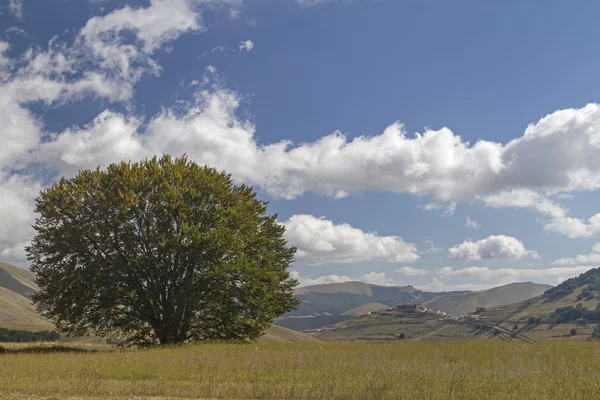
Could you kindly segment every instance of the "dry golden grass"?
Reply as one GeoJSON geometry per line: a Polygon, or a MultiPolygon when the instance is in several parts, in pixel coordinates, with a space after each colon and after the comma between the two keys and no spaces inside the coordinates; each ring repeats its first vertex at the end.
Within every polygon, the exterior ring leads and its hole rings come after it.
{"type": "Polygon", "coordinates": [[[600,345],[588,342],[549,342],[532,345],[496,341],[466,342],[422,342],[406,341],[393,343],[356,343],[250,344],[246,345],[212,344],[144,350],[118,350],[88,346],[86,350],[101,350],[97,352],[57,352],[27,353],[23,347],[11,346],[13,352],[0,356],[0,398],[13,399],[67,398],[104,399],[142,398],[297,399],[571,399],[600,399],[600,345]]]}

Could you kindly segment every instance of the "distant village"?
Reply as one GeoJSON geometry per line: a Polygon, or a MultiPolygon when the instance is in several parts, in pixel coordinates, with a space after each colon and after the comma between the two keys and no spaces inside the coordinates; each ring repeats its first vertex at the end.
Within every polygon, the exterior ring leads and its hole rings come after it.
{"type": "MultiPolygon", "coordinates": [[[[471,322],[480,320],[480,313],[485,311],[485,308],[479,307],[471,314],[462,314],[459,316],[452,315],[446,312],[430,308],[421,303],[403,303],[394,307],[390,307],[385,310],[373,311],[364,315],[384,315],[393,312],[398,312],[401,314],[425,314],[434,316],[438,316],[440,320],[460,322],[471,322]]],[[[326,331],[333,331],[345,328],[341,324],[337,324],[316,329],[302,331],[309,334],[326,331]]]]}

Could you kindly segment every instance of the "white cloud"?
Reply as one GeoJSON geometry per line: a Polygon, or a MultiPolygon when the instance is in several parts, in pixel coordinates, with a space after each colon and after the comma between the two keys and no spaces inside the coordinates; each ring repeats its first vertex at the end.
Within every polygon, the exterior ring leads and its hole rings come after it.
{"type": "Polygon", "coordinates": [[[397,272],[407,276],[419,276],[424,275],[428,273],[428,271],[424,269],[414,268],[409,266],[405,266],[395,270],[395,272],[397,272]]]}
{"type": "Polygon", "coordinates": [[[372,284],[376,285],[385,286],[393,286],[398,284],[398,282],[391,278],[388,278],[384,272],[369,272],[361,277],[361,281],[372,284]]]}
{"type": "Polygon", "coordinates": [[[300,5],[301,6],[307,7],[314,6],[320,4],[322,4],[327,2],[336,1],[334,0],[296,0],[296,3],[300,5]]]}
{"type": "Polygon", "coordinates": [[[544,226],[544,231],[557,232],[572,238],[591,237],[600,235],[600,213],[599,213],[587,219],[568,217],[555,218],[544,226]]]}
{"type": "Polygon", "coordinates": [[[119,34],[126,31],[133,31],[143,44],[142,50],[146,53],[152,53],[164,44],[177,38],[184,32],[198,30],[202,27],[200,15],[191,5],[195,2],[191,0],[151,0],[149,6],[145,8],[134,8],[127,5],[104,16],[91,18],[81,31],[80,35],[97,50],[101,53],[111,52],[115,45],[115,36],[119,42],[119,34]]]}
{"type": "Polygon", "coordinates": [[[444,209],[446,214],[452,214],[457,200],[478,201],[489,207],[513,207],[532,208],[549,217],[554,224],[548,223],[545,229],[565,232],[571,236],[596,234],[595,218],[585,221],[566,219],[566,210],[540,193],[597,188],[595,177],[585,171],[596,171],[600,177],[600,164],[588,149],[595,146],[600,151],[600,128],[597,133],[594,129],[600,122],[600,108],[596,105],[589,105],[583,109],[558,111],[528,128],[524,137],[514,140],[505,146],[481,140],[471,147],[445,128],[408,138],[400,124],[391,125],[379,136],[359,137],[349,142],[341,133],[333,133],[314,142],[298,145],[285,141],[264,145],[257,144],[254,125],[235,116],[240,98],[234,93],[221,90],[215,92],[199,91],[197,101],[183,114],[167,110],[154,117],[148,125],[149,137],[143,140],[153,152],[187,153],[196,161],[210,164],[232,173],[238,180],[260,186],[273,196],[292,199],[310,191],[340,198],[362,191],[406,192],[432,196],[436,201],[426,204],[424,209],[444,209]],[[565,167],[564,171],[553,170],[551,164],[541,173],[536,165],[523,165],[523,176],[512,170],[533,157],[522,152],[521,148],[529,150],[536,141],[565,167]],[[591,154],[573,155],[573,140],[591,154]],[[572,233],[555,225],[561,219],[570,223],[572,233]],[[521,188],[526,182],[529,188],[521,188]]]}
{"type": "Polygon", "coordinates": [[[465,226],[471,229],[477,230],[481,228],[481,227],[476,220],[472,219],[468,216],[467,215],[465,226]]]}
{"type": "Polygon", "coordinates": [[[560,265],[572,265],[595,264],[600,264],[600,243],[595,243],[592,249],[592,253],[586,254],[580,254],[575,257],[571,258],[563,258],[553,261],[553,264],[560,265]]]}
{"type": "Polygon", "coordinates": [[[250,40],[246,40],[246,41],[241,42],[238,47],[239,51],[244,52],[244,51],[247,52],[251,51],[254,47],[254,43],[250,40]]]}
{"type": "Polygon", "coordinates": [[[340,283],[354,281],[369,283],[374,285],[387,286],[398,286],[404,284],[388,277],[384,272],[370,272],[358,277],[353,278],[346,276],[333,274],[329,275],[316,277],[308,276],[302,276],[298,271],[292,270],[290,273],[291,277],[299,281],[299,287],[309,286],[313,285],[333,283],[340,283]]]}
{"type": "Polygon", "coordinates": [[[442,216],[444,217],[451,216],[454,214],[456,207],[457,203],[455,202],[451,202],[447,204],[442,204],[434,202],[430,202],[422,206],[423,209],[427,211],[438,210],[443,210],[443,212],[442,216]]]}
{"type": "Polygon", "coordinates": [[[8,3],[8,7],[10,12],[14,15],[19,18],[23,18],[23,1],[25,0],[9,0],[8,3]]]}
{"type": "MultiPolygon", "coordinates": [[[[47,176],[50,168],[59,173],[73,174],[80,167],[94,168],[98,165],[149,155],[152,149],[142,147],[138,136],[140,124],[136,119],[106,111],[84,128],[71,128],[61,133],[49,134],[43,131],[43,125],[28,109],[29,104],[36,102],[46,105],[78,100],[88,95],[106,98],[112,101],[126,101],[131,98],[133,87],[143,74],[158,74],[160,67],[152,56],[157,49],[186,32],[202,29],[200,12],[194,5],[217,3],[192,0],[152,0],[147,7],[133,8],[128,6],[89,20],[70,45],[61,42],[59,37],[53,38],[45,49],[33,45],[21,55],[11,57],[7,55],[10,45],[6,42],[0,41],[0,184],[0,221],[0,257],[9,261],[23,261],[23,246],[30,240],[32,233],[30,226],[34,220],[33,201],[42,187],[41,179],[28,175],[34,170],[38,176],[47,176]],[[130,34],[126,40],[122,35],[125,31],[134,33],[133,40],[130,34]],[[41,134],[49,136],[41,145],[41,134]],[[97,131],[106,127],[106,133],[97,131]]],[[[19,15],[21,2],[12,0],[8,5],[19,15]]],[[[229,1],[223,0],[227,4],[236,5],[237,0],[229,1]]]]}
{"type": "Polygon", "coordinates": [[[537,283],[556,284],[560,283],[567,279],[585,272],[595,267],[589,266],[579,266],[541,269],[516,269],[512,268],[490,269],[486,267],[469,267],[461,269],[456,269],[448,266],[442,268],[438,271],[438,275],[443,279],[455,278],[456,277],[477,279],[477,283],[482,285],[486,284],[490,287],[515,282],[532,281],[537,283]]]}
{"type": "Polygon", "coordinates": [[[478,199],[482,201],[484,205],[488,207],[499,208],[511,207],[512,208],[530,208],[550,217],[557,218],[563,218],[566,214],[566,210],[558,204],[548,199],[543,195],[537,192],[527,189],[515,189],[486,196],[478,196],[478,199]]]}
{"type": "Polygon", "coordinates": [[[522,189],[517,189],[487,196],[476,196],[485,205],[489,207],[500,208],[504,207],[519,208],[528,208],[533,209],[544,215],[551,219],[544,226],[544,230],[548,232],[558,232],[571,238],[588,237],[595,236],[600,234],[600,213],[595,215],[588,219],[568,217],[568,210],[541,194],[530,190],[522,189]]]}
{"type": "Polygon", "coordinates": [[[540,258],[536,251],[526,250],[522,242],[513,237],[502,235],[492,235],[485,239],[477,241],[466,241],[449,249],[449,254],[450,258],[469,261],[486,259],[487,260],[515,260],[525,257],[540,258]]]}
{"type": "Polygon", "coordinates": [[[434,277],[429,283],[415,286],[420,290],[433,292],[452,291],[478,291],[488,289],[493,286],[489,284],[483,283],[450,283],[443,281],[438,278],[434,277]]]}
{"type": "MultiPolygon", "coordinates": [[[[426,210],[446,208],[450,214],[454,208],[443,204],[458,201],[481,201],[491,207],[524,207],[533,208],[552,217],[564,215],[565,211],[558,205],[546,199],[542,193],[555,193],[578,190],[597,190],[600,186],[600,163],[595,156],[600,149],[600,106],[591,104],[581,109],[558,111],[529,126],[523,136],[504,145],[480,140],[472,147],[446,128],[435,131],[429,130],[412,138],[408,137],[401,124],[393,124],[380,135],[369,137],[358,137],[350,141],[338,131],[314,142],[297,145],[287,141],[261,146],[256,143],[253,126],[230,117],[245,129],[243,141],[235,146],[244,154],[249,156],[242,166],[235,152],[236,170],[243,170],[240,178],[261,186],[274,196],[293,199],[308,191],[341,197],[364,191],[404,192],[431,196],[435,201],[425,205],[426,210]],[[544,158],[561,160],[555,163],[538,160],[536,146],[543,152],[544,158]]],[[[187,136],[193,130],[197,140],[209,141],[208,134],[187,128],[183,125],[184,121],[194,123],[198,108],[193,108],[183,118],[166,112],[157,119],[175,123],[187,136]]],[[[234,164],[229,145],[219,149],[219,142],[230,142],[227,137],[212,139],[214,159],[220,159],[222,164],[234,164]]],[[[237,99],[229,98],[227,112],[233,114],[238,103],[237,99]]]]}
{"type": "Polygon", "coordinates": [[[312,264],[337,263],[349,263],[369,261],[396,262],[411,262],[417,260],[419,256],[415,245],[406,242],[398,236],[380,236],[375,233],[365,232],[346,223],[337,225],[330,221],[323,218],[318,218],[311,215],[294,215],[284,223],[286,230],[286,237],[290,244],[298,248],[296,258],[312,264]]]}
{"type": "MultiPolygon", "coordinates": [[[[160,74],[161,68],[156,59],[158,50],[185,33],[204,29],[200,8],[219,2],[199,0],[151,0],[147,6],[136,8],[128,6],[89,20],[69,45],[54,38],[45,50],[34,47],[14,59],[8,56],[8,43],[0,41],[0,184],[6,194],[3,211],[12,222],[0,228],[0,252],[28,242],[33,215],[21,209],[30,204],[33,196],[28,189],[41,187],[40,180],[27,176],[28,161],[34,160],[45,178],[51,171],[69,176],[81,168],[92,168],[123,160],[135,160],[156,154],[188,155],[192,160],[227,170],[236,180],[261,187],[272,196],[290,199],[312,192],[339,198],[366,191],[406,193],[430,197],[425,209],[439,209],[451,216],[458,201],[480,202],[488,207],[516,207],[534,209],[549,219],[543,228],[573,237],[588,237],[600,234],[600,213],[587,219],[569,217],[567,210],[548,197],[568,194],[576,191],[600,189],[600,104],[590,104],[582,108],[555,111],[525,129],[524,134],[505,144],[483,140],[470,144],[447,128],[409,135],[401,123],[393,123],[380,134],[350,138],[337,131],[312,142],[299,144],[287,141],[259,145],[254,125],[236,114],[241,99],[237,94],[223,89],[199,90],[195,100],[181,110],[166,109],[146,121],[106,109],[88,124],[52,133],[43,131],[43,125],[26,108],[31,102],[40,102],[46,105],[75,100],[90,95],[117,101],[130,101],[135,83],[144,75],[160,74]],[[20,230],[13,224],[22,217],[20,230]],[[41,143],[41,135],[49,137],[41,143]]],[[[311,255],[338,262],[353,260],[405,260],[418,258],[413,246],[394,236],[380,236],[343,225],[332,225],[334,234],[329,243],[337,250],[311,255]],[[358,243],[353,247],[341,233],[352,232],[358,243]],[[345,247],[363,250],[342,254],[336,249],[345,247]],[[402,251],[394,252],[398,245],[402,251]]],[[[223,1],[227,7],[239,7],[240,1],[223,1]]]]}
{"type": "Polygon", "coordinates": [[[0,258],[4,261],[8,262],[21,263],[26,259],[24,249],[33,235],[33,230],[31,227],[35,217],[34,212],[34,200],[41,190],[41,186],[37,181],[24,176],[5,176],[0,170],[0,222],[0,258]]]}
{"type": "Polygon", "coordinates": [[[339,283],[352,281],[351,277],[337,275],[333,274],[314,278],[311,276],[302,276],[298,271],[292,270],[289,275],[294,279],[298,280],[299,284],[299,287],[315,285],[322,284],[335,283],[339,283]]]}

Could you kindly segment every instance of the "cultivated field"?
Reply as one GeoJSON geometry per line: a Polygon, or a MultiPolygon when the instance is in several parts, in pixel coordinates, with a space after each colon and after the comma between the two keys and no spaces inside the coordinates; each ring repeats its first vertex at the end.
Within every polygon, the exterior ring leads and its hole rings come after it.
{"type": "Polygon", "coordinates": [[[85,346],[72,352],[56,351],[56,347],[40,346],[45,352],[33,354],[31,346],[6,346],[8,352],[0,357],[0,398],[12,399],[67,398],[101,399],[146,398],[295,399],[591,399],[600,399],[600,347],[597,343],[569,341],[547,342],[530,345],[490,340],[462,342],[425,342],[409,341],[389,343],[319,343],[213,344],[145,350],[116,350],[105,347],[85,346]]]}

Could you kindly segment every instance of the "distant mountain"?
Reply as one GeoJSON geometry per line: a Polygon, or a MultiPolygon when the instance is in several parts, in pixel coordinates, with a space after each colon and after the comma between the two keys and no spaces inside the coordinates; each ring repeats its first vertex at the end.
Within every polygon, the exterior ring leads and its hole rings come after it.
{"type": "Polygon", "coordinates": [[[295,294],[301,301],[300,306],[295,310],[287,314],[286,317],[340,315],[358,307],[371,303],[380,303],[384,305],[391,306],[406,302],[421,302],[445,295],[467,293],[465,292],[451,292],[437,293],[425,292],[410,286],[382,286],[359,282],[345,282],[341,283],[324,284],[304,287],[296,289],[295,294]]]}
{"type": "Polygon", "coordinates": [[[345,312],[341,315],[350,316],[359,316],[371,313],[371,312],[382,311],[390,307],[386,305],[381,303],[373,302],[355,308],[345,312]]]}
{"type": "Polygon", "coordinates": [[[50,323],[36,312],[29,297],[38,289],[34,282],[34,275],[28,270],[15,267],[5,263],[0,262],[0,327],[15,329],[22,329],[26,330],[33,329],[48,329],[52,327],[50,323]]]}
{"type": "Polygon", "coordinates": [[[488,290],[458,294],[454,294],[438,297],[424,303],[429,307],[455,315],[467,314],[473,312],[478,308],[487,308],[509,304],[533,298],[541,295],[553,287],[549,285],[539,284],[529,282],[522,283],[514,283],[493,288],[488,290]]]}
{"type": "Polygon", "coordinates": [[[328,328],[315,333],[315,337],[324,340],[340,339],[347,340],[359,339],[364,340],[396,340],[403,334],[408,338],[427,340],[437,339],[478,338],[517,340],[525,341],[555,339],[586,340],[592,336],[600,338],[600,268],[595,268],[577,277],[569,279],[554,287],[529,283],[512,284],[484,291],[458,295],[442,296],[424,303],[428,312],[414,312],[405,308],[380,311],[339,323],[332,329],[328,328]],[[449,317],[431,310],[445,309],[456,314],[475,307],[485,307],[474,313],[470,313],[462,318],[449,317]],[[504,305],[490,305],[496,302],[506,302],[512,299],[517,300],[519,296],[530,296],[540,292],[538,296],[504,305]]]}
{"type": "Polygon", "coordinates": [[[422,302],[443,296],[455,294],[462,294],[468,292],[449,292],[437,293],[425,292],[410,286],[383,286],[354,281],[350,282],[325,284],[296,288],[295,295],[302,301],[297,309],[276,320],[275,324],[298,331],[311,330],[347,321],[368,313],[404,303],[422,302]]]}
{"type": "MultiPolygon", "coordinates": [[[[475,322],[479,315],[458,320],[451,318],[481,310],[536,297],[552,290],[552,286],[528,283],[515,283],[477,292],[445,293],[432,293],[412,291],[416,299],[427,299],[414,301],[422,303],[428,312],[410,312],[410,307],[398,309],[382,303],[369,303],[351,310],[340,316],[329,316],[335,327],[332,331],[330,328],[315,333],[316,337],[326,340],[336,339],[349,340],[355,339],[368,340],[395,340],[403,333],[405,337],[426,339],[459,338],[477,337],[482,338],[511,337],[515,326],[491,328],[496,324],[475,322]],[[343,321],[337,319],[342,318],[349,318],[343,321]]],[[[293,325],[306,326],[310,329],[319,329],[325,326],[317,327],[319,320],[326,317],[314,317],[312,322],[310,317],[304,318],[288,318],[295,321],[293,325]]],[[[352,285],[350,289],[359,289],[364,293],[365,287],[352,285]]],[[[326,291],[325,287],[320,290],[326,291]]]]}

